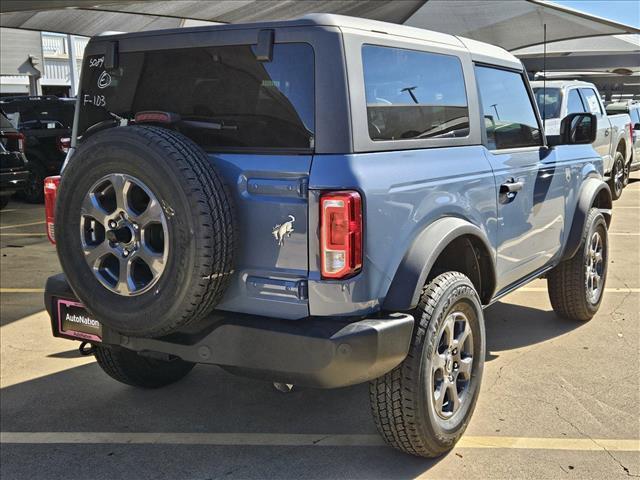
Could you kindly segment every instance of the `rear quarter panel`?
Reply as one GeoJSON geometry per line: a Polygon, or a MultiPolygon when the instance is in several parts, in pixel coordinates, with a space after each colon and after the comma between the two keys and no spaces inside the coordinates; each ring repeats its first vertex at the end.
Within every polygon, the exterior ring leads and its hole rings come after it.
{"type": "Polygon", "coordinates": [[[494,245],[496,237],[496,188],[491,168],[480,146],[455,147],[340,155],[314,155],[310,179],[309,214],[309,306],[311,315],[341,315],[364,314],[379,309],[399,265],[408,248],[423,229],[437,219],[448,216],[463,218],[481,228],[494,245]],[[364,259],[362,272],[353,278],[343,281],[321,281],[318,237],[319,197],[322,190],[355,189],[363,195],[365,228],[364,237],[364,259]]]}

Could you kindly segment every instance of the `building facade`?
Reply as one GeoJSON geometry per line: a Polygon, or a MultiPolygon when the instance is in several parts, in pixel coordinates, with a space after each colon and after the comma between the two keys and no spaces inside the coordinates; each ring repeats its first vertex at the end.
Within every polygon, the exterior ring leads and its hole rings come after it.
{"type": "Polygon", "coordinates": [[[38,32],[1,28],[0,55],[3,59],[0,74],[0,96],[29,95],[55,95],[61,97],[75,97],[85,48],[89,38],[78,36],[46,32],[38,32]]]}

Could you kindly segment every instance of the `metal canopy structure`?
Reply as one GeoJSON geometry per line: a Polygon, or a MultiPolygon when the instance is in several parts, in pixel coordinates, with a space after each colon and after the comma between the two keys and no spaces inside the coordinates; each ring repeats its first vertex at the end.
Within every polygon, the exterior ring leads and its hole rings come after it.
{"type": "Polygon", "coordinates": [[[303,0],[261,1],[257,0],[217,1],[176,0],[170,1],[148,0],[3,0],[0,5],[0,26],[13,28],[49,31],[91,36],[107,31],[140,31],[198,25],[202,22],[233,23],[292,18],[315,12],[334,13],[399,23],[463,36],[497,45],[509,50],[513,50],[542,42],[543,24],[547,24],[547,41],[628,33],[640,33],[638,29],[585,14],[541,0],[511,0],[507,2],[498,0],[401,0],[389,1],[363,0],[303,0]]]}
{"type": "Polygon", "coordinates": [[[515,0],[506,2],[501,0],[467,0],[463,2],[452,0],[430,0],[405,22],[407,25],[454,34],[497,45],[511,51],[542,43],[544,39],[544,24],[547,26],[547,42],[628,33],[640,33],[638,29],[563,7],[541,0],[515,0]]]}
{"type": "MultiPolygon", "coordinates": [[[[640,72],[640,35],[616,35],[615,36],[588,38],[548,43],[546,49],[546,69],[552,71],[568,71],[584,70],[610,73],[629,74],[635,72],[640,72]]],[[[544,69],[543,52],[542,44],[537,46],[516,50],[511,52],[522,60],[528,71],[539,72],[544,69]]]]}

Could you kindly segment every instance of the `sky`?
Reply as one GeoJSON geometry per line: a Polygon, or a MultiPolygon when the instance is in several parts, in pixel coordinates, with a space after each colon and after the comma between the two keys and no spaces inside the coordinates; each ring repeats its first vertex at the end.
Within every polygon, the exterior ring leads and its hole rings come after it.
{"type": "Polygon", "coordinates": [[[554,3],[590,14],[635,27],[640,29],[640,0],[550,0],[554,3]]]}

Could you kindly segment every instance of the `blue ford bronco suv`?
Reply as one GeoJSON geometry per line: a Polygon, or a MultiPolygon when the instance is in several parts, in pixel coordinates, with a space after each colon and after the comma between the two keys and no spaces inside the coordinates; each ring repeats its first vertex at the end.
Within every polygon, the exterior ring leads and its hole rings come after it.
{"type": "Polygon", "coordinates": [[[585,112],[563,118],[560,134],[547,138],[525,73],[519,60],[500,48],[455,36],[367,20],[321,14],[283,22],[214,26],[96,37],[87,44],[70,150],[59,186],[51,178],[47,220],[64,272],[47,280],[45,299],[55,336],[79,340],[107,374],[124,383],[150,389],[182,379],[197,363],[216,364],[231,372],[281,383],[330,389],[369,381],[372,412],[377,428],[388,444],[410,454],[433,457],[450,450],[466,429],[478,397],[486,352],[483,308],[535,278],[546,277],[552,306],[561,318],[586,321],[595,314],[602,300],[607,270],[607,230],[611,215],[611,194],[603,178],[602,160],[592,147],[597,118],[585,112]]]}

